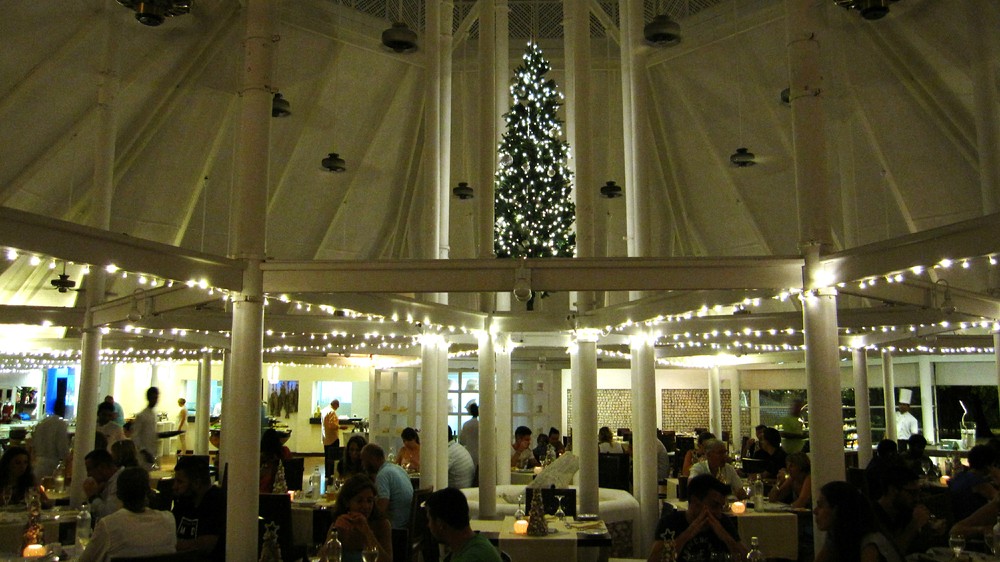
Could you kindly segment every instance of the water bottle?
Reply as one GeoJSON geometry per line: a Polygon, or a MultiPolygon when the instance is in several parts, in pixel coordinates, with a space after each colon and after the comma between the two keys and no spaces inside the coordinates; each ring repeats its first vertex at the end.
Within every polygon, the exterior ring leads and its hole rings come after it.
{"type": "Polygon", "coordinates": [[[752,499],[756,510],[762,511],[764,504],[764,484],[762,478],[758,477],[754,479],[752,486],[752,499]]]}
{"type": "Polygon", "coordinates": [[[60,461],[57,466],[53,474],[55,485],[55,492],[62,493],[65,489],[65,469],[64,462],[60,461]]]}
{"type": "Polygon", "coordinates": [[[328,562],[341,562],[342,550],[342,546],[338,536],[337,528],[331,527],[328,534],[324,549],[326,553],[326,558],[328,562]]]}
{"type": "Polygon", "coordinates": [[[315,467],[313,472],[310,476],[308,481],[307,496],[311,499],[316,500],[320,497],[321,491],[321,485],[322,479],[319,467],[315,467]]]}
{"type": "Polygon", "coordinates": [[[79,511],[76,517],[76,543],[77,547],[81,552],[86,548],[89,543],[92,531],[92,521],[90,511],[90,507],[87,503],[83,503],[80,507],[79,511]]]}
{"type": "Polygon", "coordinates": [[[759,543],[758,538],[755,536],[751,538],[750,549],[747,555],[747,562],[766,562],[766,557],[759,548],[759,543]]]}

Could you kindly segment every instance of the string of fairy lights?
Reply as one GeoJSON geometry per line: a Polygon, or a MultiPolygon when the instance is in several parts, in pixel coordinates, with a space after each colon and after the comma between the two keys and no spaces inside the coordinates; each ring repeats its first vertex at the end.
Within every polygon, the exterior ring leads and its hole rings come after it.
{"type": "MultiPolygon", "coordinates": [[[[770,301],[806,300],[813,297],[812,292],[792,287],[776,291],[770,296],[745,297],[731,302],[709,304],[687,311],[605,326],[601,335],[627,334],[639,329],[650,332],[655,347],[680,354],[750,354],[780,352],[801,352],[804,348],[802,327],[683,330],[684,322],[695,319],[718,319],[737,324],[741,313],[751,317],[754,311],[770,301]]],[[[320,331],[266,331],[264,353],[281,359],[282,364],[293,364],[295,355],[359,354],[364,355],[390,354],[417,355],[421,345],[419,335],[394,332],[394,327],[402,322],[421,331],[444,334],[477,334],[478,328],[434,322],[430,317],[384,316],[300,300],[285,294],[265,295],[265,307],[280,301],[296,312],[362,321],[371,328],[358,333],[340,330],[320,331]]],[[[163,329],[130,324],[119,328],[103,327],[101,333],[171,340],[169,345],[157,347],[125,346],[120,348],[106,347],[101,350],[102,362],[195,361],[212,349],[183,339],[197,335],[230,338],[230,332],[179,328],[163,329]]],[[[52,271],[75,267],[74,275],[85,277],[93,267],[103,267],[107,272],[149,287],[169,287],[179,283],[225,302],[234,296],[230,291],[213,286],[205,279],[181,280],[122,270],[113,264],[100,265],[75,263],[12,248],[1,248],[0,252],[10,261],[22,259],[32,267],[44,265],[52,271]]],[[[930,291],[940,291],[931,278],[952,270],[974,274],[976,268],[998,266],[998,254],[939,260],[941,261],[836,285],[841,289],[850,288],[854,295],[879,286],[917,280],[931,283],[930,291]]],[[[940,333],[976,331],[979,335],[1000,333],[1000,320],[989,318],[975,320],[943,320],[933,323],[897,325],[874,325],[840,329],[841,335],[860,337],[899,334],[900,341],[932,328],[940,333]]],[[[26,351],[0,349],[0,373],[80,364],[80,350],[45,349],[26,351]]],[[[872,344],[867,349],[887,349],[899,354],[993,354],[994,348],[988,345],[968,345],[928,342],[872,344]]],[[[604,358],[630,359],[630,353],[598,348],[604,358]]],[[[468,358],[478,355],[476,348],[449,352],[449,358],[468,358]]],[[[851,352],[851,346],[841,345],[841,352],[851,352]]]]}

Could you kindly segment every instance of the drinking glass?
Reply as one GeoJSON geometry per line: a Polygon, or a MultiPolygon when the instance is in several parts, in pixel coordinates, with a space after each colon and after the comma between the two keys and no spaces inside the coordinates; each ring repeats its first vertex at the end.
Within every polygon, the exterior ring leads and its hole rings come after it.
{"type": "Polygon", "coordinates": [[[949,537],[949,545],[953,552],[955,556],[955,558],[959,558],[966,544],[964,535],[958,534],[954,534],[949,537]]]}
{"type": "Polygon", "coordinates": [[[566,516],[563,506],[562,502],[565,496],[561,495],[556,495],[555,497],[557,500],[557,510],[554,515],[560,520],[564,520],[566,516]]]}
{"type": "Polygon", "coordinates": [[[378,558],[378,548],[374,546],[370,546],[365,548],[362,552],[362,558],[364,562],[375,562],[378,558]]]}
{"type": "Polygon", "coordinates": [[[13,488],[10,486],[5,486],[0,493],[2,493],[3,507],[4,509],[8,509],[12,498],[13,492],[13,488]]]}
{"type": "Polygon", "coordinates": [[[518,499],[518,509],[515,511],[514,516],[515,520],[519,520],[524,519],[526,514],[523,508],[524,494],[519,494],[518,499]]]}

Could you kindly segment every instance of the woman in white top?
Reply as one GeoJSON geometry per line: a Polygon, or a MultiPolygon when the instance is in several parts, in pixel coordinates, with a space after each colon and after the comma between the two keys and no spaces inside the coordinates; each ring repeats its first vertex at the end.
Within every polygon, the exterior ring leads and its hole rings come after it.
{"type": "Polygon", "coordinates": [[[118,477],[116,494],[124,507],[98,521],[89,544],[79,558],[79,562],[105,562],[114,557],[132,557],[176,553],[176,541],[175,520],[172,512],[153,510],[146,507],[146,501],[149,490],[149,473],[144,469],[137,466],[124,469],[118,477]]]}
{"type": "Polygon", "coordinates": [[[621,444],[614,442],[613,434],[608,426],[604,426],[599,429],[599,453],[604,453],[625,454],[621,444]]]}

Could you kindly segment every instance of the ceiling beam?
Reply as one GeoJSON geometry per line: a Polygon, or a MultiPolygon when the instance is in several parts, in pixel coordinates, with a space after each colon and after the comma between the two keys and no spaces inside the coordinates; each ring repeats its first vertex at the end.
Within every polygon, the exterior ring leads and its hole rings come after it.
{"type": "Polygon", "coordinates": [[[242,287],[242,261],[203,253],[43,216],[2,206],[0,210],[0,245],[12,247],[21,251],[38,253],[66,260],[102,267],[112,264],[123,270],[183,281],[204,279],[210,286],[239,291],[242,287]]]}
{"type": "MultiPolygon", "coordinates": [[[[951,298],[954,311],[945,311],[941,310],[945,298],[946,286],[942,283],[931,283],[919,280],[912,280],[893,284],[883,282],[861,289],[850,286],[838,290],[840,293],[888,302],[901,303],[937,310],[941,312],[950,312],[945,319],[950,319],[952,315],[957,314],[993,320],[1000,319],[1000,299],[954,287],[947,287],[947,293],[951,298]]],[[[975,321],[961,316],[957,321],[975,321]]]]}
{"type": "Polygon", "coordinates": [[[157,316],[175,310],[189,308],[220,300],[219,294],[209,295],[205,290],[179,285],[171,287],[160,287],[142,291],[137,290],[134,294],[105,302],[92,308],[94,324],[100,326],[126,321],[137,322],[128,318],[129,314],[136,312],[144,318],[157,316]]]}
{"type": "Polygon", "coordinates": [[[824,256],[821,260],[831,278],[830,284],[845,283],[907,270],[917,266],[930,267],[944,259],[972,258],[1000,252],[1000,212],[989,215],[846,250],[824,256]]]}
{"type": "Polygon", "coordinates": [[[731,258],[540,258],[520,260],[482,259],[352,261],[270,261],[262,264],[265,292],[272,293],[453,292],[506,292],[512,290],[518,269],[522,267],[529,271],[533,291],[593,291],[732,289],[782,289],[801,286],[803,260],[798,257],[735,257],[731,258]]]}
{"type": "Polygon", "coordinates": [[[34,306],[0,305],[0,324],[12,324],[43,325],[47,322],[54,326],[67,327],[79,327],[83,325],[85,309],[78,307],[34,306]]]}

